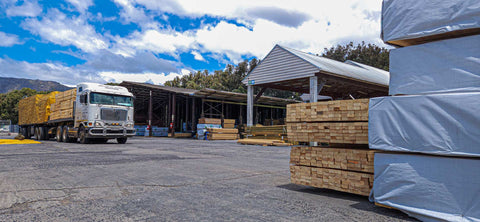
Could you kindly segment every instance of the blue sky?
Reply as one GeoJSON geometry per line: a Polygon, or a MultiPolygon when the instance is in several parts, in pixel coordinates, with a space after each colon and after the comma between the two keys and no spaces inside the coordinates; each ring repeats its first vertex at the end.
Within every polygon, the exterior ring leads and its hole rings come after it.
{"type": "Polygon", "coordinates": [[[162,84],[166,81],[196,70],[215,70],[222,69],[228,64],[236,64],[245,59],[257,58],[262,59],[276,43],[308,52],[321,54],[324,48],[353,41],[358,42],[363,41],[383,46],[379,37],[381,0],[339,0],[335,1],[301,0],[294,1],[272,0],[244,0],[240,1],[220,0],[86,0],[45,1],[27,0],[23,1],[9,0],[1,0],[0,5],[0,76],[58,81],[64,84],[73,85],[82,81],[101,82],[120,82],[124,80],[162,84]]]}

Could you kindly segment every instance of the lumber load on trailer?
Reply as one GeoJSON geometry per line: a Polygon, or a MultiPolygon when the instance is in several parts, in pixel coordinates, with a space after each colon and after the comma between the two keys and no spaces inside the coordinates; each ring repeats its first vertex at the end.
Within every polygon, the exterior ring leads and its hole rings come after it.
{"type": "Polygon", "coordinates": [[[287,105],[287,115],[286,122],[306,122],[329,121],[368,121],[368,115],[369,99],[358,99],[356,100],[340,100],[323,102],[311,103],[303,103],[291,104],[287,105]]]}
{"type": "Polygon", "coordinates": [[[374,173],[374,154],[379,151],[364,149],[342,148],[316,147],[294,146],[291,150],[290,159],[290,163],[296,165],[318,167],[354,171],[369,173],[374,173]]]}
{"type": "Polygon", "coordinates": [[[319,188],[323,188],[346,192],[365,196],[369,196],[371,188],[373,187],[374,175],[370,173],[366,173],[333,169],[291,165],[290,167],[292,183],[301,185],[305,185],[319,188]]]}
{"type": "Polygon", "coordinates": [[[73,89],[62,92],[59,92],[59,93],[55,95],[55,102],[51,107],[51,112],[50,120],[64,119],[68,118],[72,118],[74,113],[73,112],[74,105],[76,98],[76,89],[73,89]]]}
{"type": "Polygon", "coordinates": [[[48,121],[51,113],[51,107],[55,102],[55,95],[59,93],[56,91],[46,94],[39,94],[28,97],[23,99],[19,101],[19,125],[44,123],[48,121]]]}

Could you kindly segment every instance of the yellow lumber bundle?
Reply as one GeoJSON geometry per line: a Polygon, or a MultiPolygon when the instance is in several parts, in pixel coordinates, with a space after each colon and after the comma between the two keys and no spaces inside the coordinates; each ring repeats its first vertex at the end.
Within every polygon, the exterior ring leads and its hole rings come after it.
{"type": "Polygon", "coordinates": [[[236,140],[239,138],[238,129],[234,129],[214,128],[208,128],[207,131],[208,132],[207,137],[208,140],[236,140]]]}
{"type": "Polygon", "coordinates": [[[55,98],[56,98],[56,102],[52,105],[50,120],[64,119],[73,117],[73,109],[76,98],[76,89],[72,89],[67,91],[58,93],[55,98]]]}
{"type": "Polygon", "coordinates": [[[55,103],[55,95],[60,92],[55,91],[48,94],[39,94],[25,98],[19,101],[18,109],[19,111],[19,125],[44,123],[48,121],[51,113],[51,105],[55,103]]]}

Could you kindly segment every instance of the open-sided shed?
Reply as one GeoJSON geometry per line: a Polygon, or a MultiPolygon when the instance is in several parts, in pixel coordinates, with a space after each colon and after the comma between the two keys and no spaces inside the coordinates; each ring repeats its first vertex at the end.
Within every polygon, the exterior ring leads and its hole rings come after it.
{"type": "Polygon", "coordinates": [[[317,101],[319,94],[332,97],[333,99],[356,98],[367,98],[388,95],[389,73],[383,70],[359,63],[351,61],[341,62],[307,53],[278,45],[276,45],[268,54],[246,77],[243,82],[248,88],[247,125],[253,125],[254,87],[260,88],[260,91],[256,98],[260,98],[265,89],[270,88],[305,93],[309,93],[311,102],[317,101]]]}

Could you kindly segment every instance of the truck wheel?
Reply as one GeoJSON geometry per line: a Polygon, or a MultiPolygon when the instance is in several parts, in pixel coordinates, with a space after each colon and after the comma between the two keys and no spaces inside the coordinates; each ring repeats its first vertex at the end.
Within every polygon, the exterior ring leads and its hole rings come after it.
{"type": "Polygon", "coordinates": [[[45,140],[45,131],[44,127],[40,127],[38,128],[39,134],[38,132],[39,136],[40,141],[41,140],[45,140]]]}
{"type": "Polygon", "coordinates": [[[127,141],[127,137],[121,137],[123,138],[118,138],[116,139],[119,144],[125,144],[127,141]]]}
{"type": "Polygon", "coordinates": [[[62,126],[58,126],[56,130],[56,140],[57,142],[61,142],[63,141],[62,138],[62,132],[63,134],[62,130],[63,130],[62,126]]]}
{"type": "Polygon", "coordinates": [[[89,143],[89,139],[87,137],[87,133],[84,127],[82,125],[79,130],[79,140],[81,144],[85,144],[89,143]]]}
{"type": "Polygon", "coordinates": [[[62,134],[62,138],[63,142],[69,143],[73,142],[73,138],[69,137],[68,134],[68,130],[69,132],[68,126],[64,126],[63,129],[62,134]]]}
{"type": "Polygon", "coordinates": [[[34,127],[34,136],[35,140],[40,140],[39,129],[39,127],[34,127]]]}

